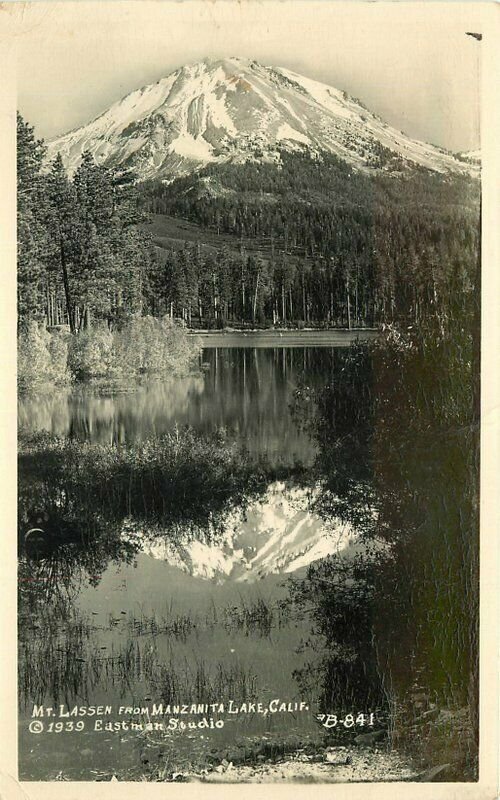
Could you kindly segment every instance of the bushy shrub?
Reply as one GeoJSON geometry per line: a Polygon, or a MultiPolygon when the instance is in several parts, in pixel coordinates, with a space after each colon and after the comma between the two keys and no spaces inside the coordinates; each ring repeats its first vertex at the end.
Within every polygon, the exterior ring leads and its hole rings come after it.
{"type": "Polygon", "coordinates": [[[68,357],[69,341],[70,337],[66,333],[55,331],[47,334],[47,348],[50,356],[49,373],[50,382],[60,385],[66,384],[70,382],[71,378],[68,368],[68,357]]]}
{"type": "Polygon", "coordinates": [[[134,319],[114,334],[113,349],[113,361],[116,372],[128,376],[154,375],[163,376],[186,370],[195,360],[199,351],[199,343],[180,327],[166,317],[160,320],[152,317],[143,317],[134,319]]]}
{"type": "Polygon", "coordinates": [[[28,392],[37,390],[47,384],[60,385],[67,385],[71,378],[68,368],[68,335],[59,332],[49,333],[44,326],[33,321],[18,335],[18,357],[17,361],[18,387],[20,392],[28,392]]]}
{"type": "Polygon", "coordinates": [[[247,499],[260,495],[271,481],[284,475],[281,471],[264,462],[256,468],[247,455],[225,437],[223,432],[204,437],[187,428],[123,446],[106,445],[70,440],[45,433],[31,434],[21,430],[19,434],[20,521],[30,519],[40,506],[53,516],[55,528],[76,531],[88,536],[93,527],[100,534],[105,528],[128,519],[141,525],[147,522],[153,536],[155,524],[160,526],[160,535],[167,533],[177,536],[193,531],[212,534],[221,528],[227,513],[236,508],[243,508],[247,499]]]}
{"type": "Polygon", "coordinates": [[[109,375],[113,361],[113,336],[108,328],[103,327],[81,332],[71,338],[71,342],[69,350],[69,368],[77,380],[84,380],[95,377],[105,377],[109,375]]]}
{"type": "Polygon", "coordinates": [[[167,318],[161,320],[151,317],[138,317],[130,320],[119,329],[112,332],[104,325],[80,332],[75,335],[58,332],[48,332],[43,325],[33,322],[18,336],[18,386],[20,392],[34,392],[44,384],[65,385],[73,379],[77,381],[102,380],[121,383],[134,381],[143,376],[167,377],[188,371],[197,361],[200,350],[200,341],[167,318]]]}

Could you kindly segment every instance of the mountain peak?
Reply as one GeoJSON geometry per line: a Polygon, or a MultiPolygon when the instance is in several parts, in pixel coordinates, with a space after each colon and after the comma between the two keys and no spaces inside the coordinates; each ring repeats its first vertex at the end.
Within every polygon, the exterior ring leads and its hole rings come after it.
{"type": "Polygon", "coordinates": [[[210,66],[225,65],[229,66],[238,65],[249,65],[252,63],[258,63],[247,59],[236,56],[206,56],[201,63],[204,63],[210,66]]]}
{"type": "Polygon", "coordinates": [[[157,82],[130,93],[86,125],[54,140],[48,144],[49,159],[60,152],[69,171],[75,171],[85,150],[90,150],[98,163],[134,170],[143,179],[157,178],[167,180],[192,172],[211,162],[240,162],[254,159],[278,161],[280,149],[332,153],[359,170],[400,170],[406,165],[420,165],[439,172],[472,172],[475,168],[472,163],[458,160],[442,149],[413,140],[386,124],[356,100],[340,90],[281,67],[264,66],[253,60],[232,56],[209,58],[179,68],[157,82]]]}

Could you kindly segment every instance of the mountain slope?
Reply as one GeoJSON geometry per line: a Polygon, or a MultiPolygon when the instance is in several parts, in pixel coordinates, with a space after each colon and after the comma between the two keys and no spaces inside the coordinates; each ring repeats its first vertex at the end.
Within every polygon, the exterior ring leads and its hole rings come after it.
{"type": "Polygon", "coordinates": [[[219,60],[209,60],[182,67],[156,83],[133,92],[117,102],[87,125],[72,131],[48,143],[48,157],[53,158],[59,151],[70,172],[75,170],[85,150],[90,150],[98,162],[134,170],[143,179],[157,178],[170,180],[212,162],[242,162],[250,159],[279,161],[280,149],[331,152],[360,170],[400,169],[404,164],[419,165],[438,172],[472,172],[475,168],[473,164],[459,160],[440,148],[411,139],[385,123],[346,93],[282,68],[273,68],[239,58],[228,58],[219,60]]]}
{"type": "Polygon", "coordinates": [[[462,151],[457,154],[458,158],[464,161],[468,162],[477,166],[481,166],[482,157],[481,150],[480,148],[475,150],[462,151]]]}

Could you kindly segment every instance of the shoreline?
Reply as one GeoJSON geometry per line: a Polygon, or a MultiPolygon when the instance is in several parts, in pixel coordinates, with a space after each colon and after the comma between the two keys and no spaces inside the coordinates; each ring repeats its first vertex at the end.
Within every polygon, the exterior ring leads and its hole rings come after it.
{"type": "Polygon", "coordinates": [[[426,773],[422,773],[411,757],[388,746],[363,747],[353,744],[346,746],[335,745],[328,747],[300,748],[274,758],[262,756],[244,762],[234,763],[226,758],[202,765],[179,765],[175,769],[168,761],[158,758],[148,749],[148,761],[135,767],[97,772],[93,780],[99,782],[115,781],[120,782],[141,781],[151,783],[240,784],[339,784],[391,782],[418,782],[428,778],[426,773]]]}
{"type": "Polygon", "coordinates": [[[188,336],[195,336],[199,338],[203,347],[283,348],[290,347],[339,347],[350,346],[353,342],[374,340],[379,334],[378,329],[331,329],[325,330],[305,329],[301,330],[297,329],[278,330],[274,329],[258,329],[244,330],[225,329],[220,331],[187,329],[188,336]]]}

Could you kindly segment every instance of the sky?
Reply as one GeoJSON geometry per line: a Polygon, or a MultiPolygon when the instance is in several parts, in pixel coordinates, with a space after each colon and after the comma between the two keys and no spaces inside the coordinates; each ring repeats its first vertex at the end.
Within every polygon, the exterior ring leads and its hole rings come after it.
{"type": "Polygon", "coordinates": [[[305,0],[214,0],[174,2],[162,0],[22,3],[15,20],[15,41],[18,57],[18,108],[26,119],[34,125],[38,136],[48,139],[87,122],[130,91],[155,81],[184,64],[210,57],[237,56],[253,59],[267,65],[282,66],[337,87],[362,100],[368,108],[410,136],[458,151],[479,147],[479,99],[480,43],[464,33],[481,30],[481,3],[391,2],[342,2],[305,0]]]}

